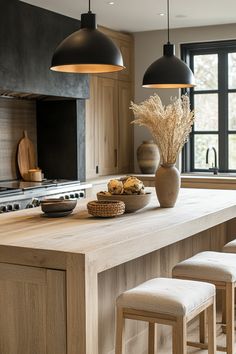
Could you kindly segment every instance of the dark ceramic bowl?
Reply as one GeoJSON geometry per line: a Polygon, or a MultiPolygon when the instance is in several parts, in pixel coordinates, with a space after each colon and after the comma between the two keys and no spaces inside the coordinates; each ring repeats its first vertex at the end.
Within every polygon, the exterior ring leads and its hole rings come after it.
{"type": "Polygon", "coordinates": [[[68,199],[64,200],[60,199],[56,200],[57,199],[46,199],[42,201],[41,202],[41,208],[43,212],[48,214],[48,213],[67,212],[72,211],[75,207],[77,203],[77,200],[75,199],[68,199]]]}

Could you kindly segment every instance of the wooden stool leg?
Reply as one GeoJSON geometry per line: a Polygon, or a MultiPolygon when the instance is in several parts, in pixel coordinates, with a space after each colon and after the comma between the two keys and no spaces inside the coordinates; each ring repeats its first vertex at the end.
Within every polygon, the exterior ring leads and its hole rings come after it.
{"type": "Polygon", "coordinates": [[[149,325],[148,340],[148,354],[154,354],[155,352],[155,323],[150,323],[149,321],[149,325]]]}
{"type": "Polygon", "coordinates": [[[226,293],[224,289],[221,291],[222,299],[222,331],[225,335],[226,333],[226,293]]]}
{"type": "Polygon", "coordinates": [[[206,312],[205,310],[201,312],[199,316],[199,339],[200,343],[206,343],[206,312]]]}
{"type": "Polygon", "coordinates": [[[215,300],[214,300],[213,304],[207,308],[207,312],[208,324],[208,354],[216,354],[216,311],[215,300]]]}
{"type": "Polygon", "coordinates": [[[116,335],[115,350],[115,354],[124,354],[124,340],[123,340],[125,325],[125,320],[123,316],[123,309],[121,308],[117,308],[116,317],[116,335]]]}
{"type": "Polygon", "coordinates": [[[226,299],[225,303],[226,309],[226,344],[227,354],[233,354],[234,350],[234,284],[232,283],[226,283],[226,299]]]}
{"type": "Polygon", "coordinates": [[[172,342],[172,350],[173,354],[186,354],[187,352],[187,342],[186,323],[186,318],[184,317],[178,317],[176,323],[173,327],[172,342]]]}
{"type": "Polygon", "coordinates": [[[226,296],[224,288],[221,293],[222,295],[222,324],[226,324],[226,296]]]}

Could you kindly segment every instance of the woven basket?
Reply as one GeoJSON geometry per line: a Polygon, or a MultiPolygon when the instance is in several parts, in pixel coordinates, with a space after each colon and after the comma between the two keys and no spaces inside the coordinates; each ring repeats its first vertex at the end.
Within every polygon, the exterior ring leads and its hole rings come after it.
{"type": "Polygon", "coordinates": [[[92,216],[105,217],[112,217],[116,216],[121,215],[125,212],[125,206],[124,202],[120,201],[113,200],[109,201],[92,201],[87,204],[88,213],[92,215],[92,216]]]}

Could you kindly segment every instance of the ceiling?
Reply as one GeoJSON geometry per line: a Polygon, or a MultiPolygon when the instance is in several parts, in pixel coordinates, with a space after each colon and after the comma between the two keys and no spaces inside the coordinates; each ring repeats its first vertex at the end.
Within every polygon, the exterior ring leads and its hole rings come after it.
{"type": "MultiPolygon", "coordinates": [[[[130,32],[134,32],[161,29],[166,28],[167,24],[166,9],[166,0],[113,0],[114,5],[109,5],[110,0],[91,0],[91,8],[93,12],[97,14],[97,23],[110,28],[130,32]],[[164,13],[164,16],[160,16],[159,13],[164,13]]],[[[174,28],[204,26],[210,25],[236,23],[236,0],[170,0],[170,27],[174,28]]],[[[75,18],[80,18],[80,13],[88,11],[88,0],[24,0],[24,2],[75,18]]]]}

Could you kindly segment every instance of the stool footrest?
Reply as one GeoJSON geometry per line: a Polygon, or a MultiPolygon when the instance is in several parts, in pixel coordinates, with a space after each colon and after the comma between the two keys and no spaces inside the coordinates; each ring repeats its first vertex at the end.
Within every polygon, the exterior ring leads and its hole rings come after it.
{"type": "MultiPolygon", "coordinates": [[[[208,349],[208,343],[203,343],[197,342],[187,341],[187,345],[192,347],[199,348],[205,350],[203,349],[208,349]]],[[[226,350],[227,352],[226,347],[221,346],[217,346],[217,351],[226,352],[226,350]]]]}
{"type": "MultiPolygon", "coordinates": [[[[226,333],[226,324],[222,323],[221,324],[222,332],[225,333],[226,333]]],[[[236,332],[236,325],[234,328],[236,332]]]]}

